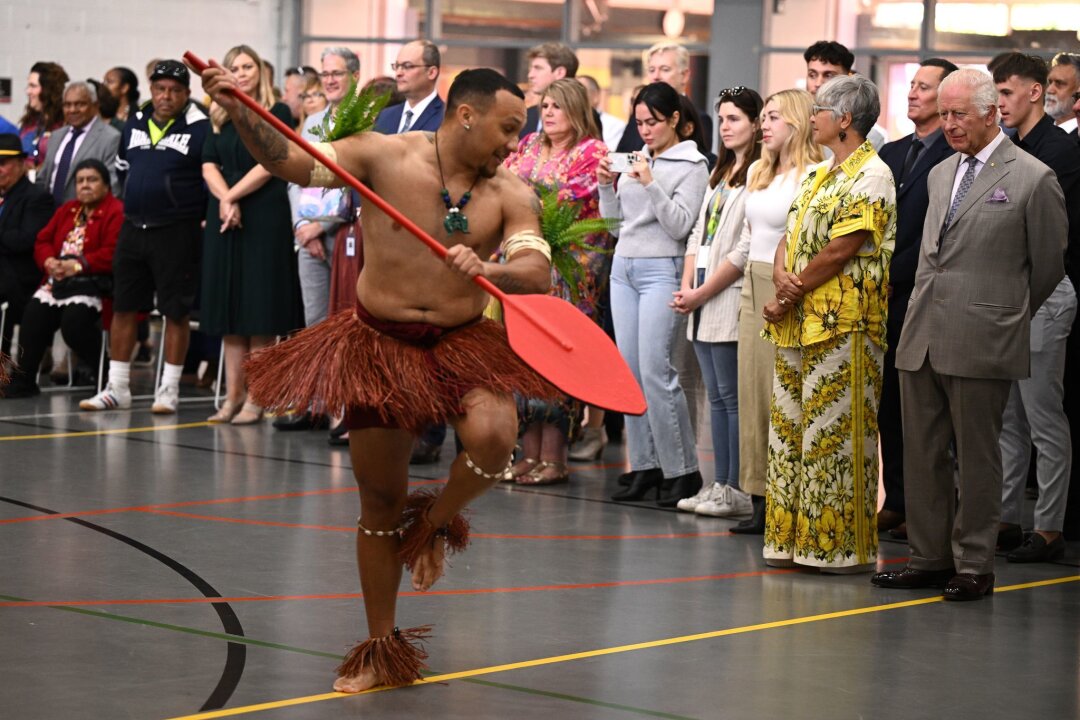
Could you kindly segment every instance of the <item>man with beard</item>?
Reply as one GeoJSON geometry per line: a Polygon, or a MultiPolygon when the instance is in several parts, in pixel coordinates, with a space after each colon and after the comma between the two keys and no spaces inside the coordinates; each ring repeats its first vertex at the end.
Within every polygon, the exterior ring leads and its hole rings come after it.
{"type": "Polygon", "coordinates": [[[1073,96],[1080,88],[1080,55],[1063,52],[1055,56],[1051,62],[1046,89],[1045,110],[1059,128],[1077,138],[1077,118],[1073,112],[1073,96]]]}

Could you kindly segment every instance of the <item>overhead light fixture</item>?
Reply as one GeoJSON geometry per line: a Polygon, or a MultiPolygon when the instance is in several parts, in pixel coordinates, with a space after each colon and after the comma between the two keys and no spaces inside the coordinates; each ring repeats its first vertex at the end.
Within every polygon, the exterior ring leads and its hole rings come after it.
{"type": "Polygon", "coordinates": [[[685,28],[685,15],[681,10],[672,8],[666,11],[663,16],[662,23],[662,29],[665,36],[671,39],[680,39],[685,28]]]}

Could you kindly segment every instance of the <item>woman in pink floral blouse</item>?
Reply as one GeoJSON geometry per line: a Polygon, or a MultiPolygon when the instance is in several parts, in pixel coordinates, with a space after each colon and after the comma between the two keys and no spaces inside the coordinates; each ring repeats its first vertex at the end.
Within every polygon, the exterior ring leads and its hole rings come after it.
{"type": "MultiPolygon", "coordinates": [[[[581,207],[579,219],[600,218],[596,168],[608,151],[602,140],[585,89],[574,79],[553,81],[540,100],[541,131],[527,135],[506,162],[507,167],[536,188],[546,187],[557,190],[560,202],[577,202],[581,207]]],[[[567,404],[554,405],[521,398],[519,413],[525,428],[522,437],[523,457],[511,471],[516,483],[529,485],[551,484],[568,481],[567,444],[575,414],[567,404]]],[[[598,322],[597,305],[601,289],[608,279],[612,239],[606,233],[588,240],[589,247],[573,250],[581,269],[577,278],[565,278],[553,268],[551,293],[572,302],[584,313],[598,322]]]]}

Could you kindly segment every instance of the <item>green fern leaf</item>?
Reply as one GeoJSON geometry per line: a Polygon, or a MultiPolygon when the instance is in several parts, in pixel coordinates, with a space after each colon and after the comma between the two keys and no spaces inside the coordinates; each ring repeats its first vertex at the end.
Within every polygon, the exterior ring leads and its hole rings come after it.
{"type": "Polygon", "coordinates": [[[605,218],[578,219],[582,208],[582,203],[573,201],[559,201],[557,189],[538,184],[535,189],[541,200],[542,211],[540,219],[541,231],[551,250],[553,268],[565,281],[571,295],[571,301],[576,303],[580,300],[577,289],[583,278],[584,271],[579,258],[581,252],[593,252],[610,253],[611,249],[589,242],[590,235],[613,231],[619,225],[617,220],[605,218]]]}
{"type": "Polygon", "coordinates": [[[377,93],[372,87],[358,94],[356,90],[357,85],[355,79],[351,79],[349,88],[344,97],[331,118],[331,113],[326,113],[320,126],[314,130],[322,142],[330,142],[370,130],[373,126],[378,115],[390,100],[390,92],[377,93]]]}

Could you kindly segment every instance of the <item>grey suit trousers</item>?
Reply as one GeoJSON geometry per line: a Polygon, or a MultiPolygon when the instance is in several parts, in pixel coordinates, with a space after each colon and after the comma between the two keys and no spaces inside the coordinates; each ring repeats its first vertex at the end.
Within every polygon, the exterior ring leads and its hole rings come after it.
{"type": "Polygon", "coordinates": [[[310,327],[326,319],[328,314],[331,282],[331,260],[334,250],[335,232],[329,232],[321,238],[325,248],[326,257],[322,261],[313,257],[307,249],[302,247],[298,249],[298,272],[304,309],[305,326],[310,327]]]}
{"type": "Polygon", "coordinates": [[[1020,525],[1032,442],[1037,450],[1037,475],[1039,495],[1035,508],[1034,529],[1048,531],[1062,531],[1071,470],[1071,435],[1063,404],[1063,379],[1066,343],[1077,309],[1077,296],[1067,276],[1036,312],[1031,324],[1031,370],[1029,378],[1013,382],[1005,412],[1000,441],[1003,471],[1003,522],[1020,525]]]}
{"type": "Polygon", "coordinates": [[[938,374],[926,358],[918,371],[899,371],[904,435],[904,466],[906,518],[910,550],[909,567],[921,570],[943,570],[953,566],[958,573],[992,574],[1001,509],[1002,468],[999,441],[1003,415],[1012,382],[1008,380],[968,378],[938,374]],[[958,483],[954,483],[954,462],[950,444],[955,437],[958,483]],[[959,485],[959,507],[953,489],[959,485]]]}

